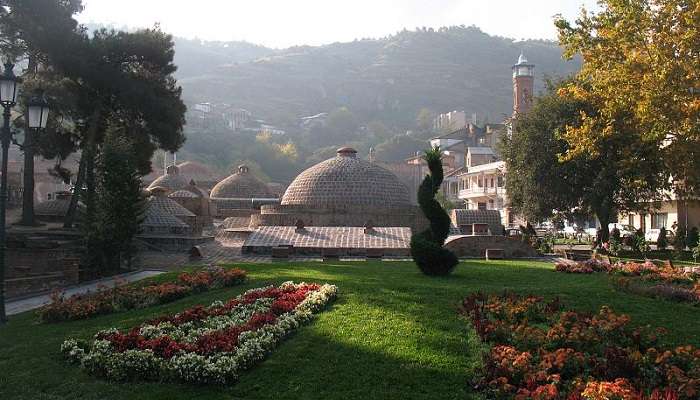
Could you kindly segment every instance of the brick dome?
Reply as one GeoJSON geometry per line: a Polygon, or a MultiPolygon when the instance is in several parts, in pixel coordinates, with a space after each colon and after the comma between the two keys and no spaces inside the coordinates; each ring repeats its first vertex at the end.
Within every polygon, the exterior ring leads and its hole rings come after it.
{"type": "Polygon", "coordinates": [[[239,199],[262,198],[271,198],[275,197],[271,192],[265,183],[257,178],[249,172],[249,168],[245,165],[240,165],[236,172],[215,185],[210,194],[210,198],[215,199],[239,199]]]}
{"type": "Polygon", "coordinates": [[[164,188],[171,192],[186,188],[189,183],[187,179],[181,174],[179,169],[176,165],[172,165],[167,167],[165,175],[163,175],[154,180],[148,187],[148,190],[158,187],[164,188]]]}
{"type": "Polygon", "coordinates": [[[338,149],[336,157],[324,161],[306,170],[296,177],[287,189],[281,200],[281,205],[305,206],[311,208],[352,208],[368,206],[385,207],[389,208],[410,206],[410,202],[407,188],[393,173],[372,163],[357,158],[355,149],[347,147],[338,149]]]}

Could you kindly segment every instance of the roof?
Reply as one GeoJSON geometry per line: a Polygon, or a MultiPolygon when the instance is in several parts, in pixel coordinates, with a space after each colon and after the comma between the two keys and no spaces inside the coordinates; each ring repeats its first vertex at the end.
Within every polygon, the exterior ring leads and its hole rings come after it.
{"type": "Polygon", "coordinates": [[[181,175],[178,166],[172,165],[167,167],[165,175],[163,175],[155,179],[148,187],[149,190],[157,187],[161,187],[166,189],[170,191],[175,191],[181,189],[183,189],[188,186],[188,181],[185,177],[181,175]]]}
{"type": "Polygon", "coordinates": [[[146,209],[144,214],[144,218],[141,225],[145,227],[164,228],[171,228],[190,229],[189,225],[168,212],[162,209],[153,203],[150,203],[146,209]]]}
{"type": "Polygon", "coordinates": [[[472,154],[480,154],[491,155],[495,154],[492,148],[490,147],[468,147],[467,151],[472,154]]]}
{"type": "Polygon", "coordinates": [[[206,181],[216,179],[217,174],[212,171],[209,167],[201,163],[194,161],[186,161],[177,165],[179,170],[179,174],[187,178],[192,179],[196,181],[206,181]]]}
{"type": "Polygon", "coordinates": [[[406,249],[410,247],[411,229],[406,227],[374,227],[372,233],[365,234],[363,227],[307,227],[298,233],[295,226],[261,226],[251,233],[243,247],[263,247],[292,246],[296,248],[386,248],[406,249]]]}
{"type": "Polygon", "coordinates": [[[505,171],[506,164],[503,160],[494,162],[483,164],[471,167],[469,167],[466,173],[467,174],[477,173],[495,170],[505,171]]]}
{"type": "Polygon", "coordinates": [[[234,199],[257,198],[274,198],[274,195],[266,184],[249,172],[249,168],[245,165],[240,165],[236,172],[215,185],[211,190],[210,198],[225,199],[236,198],[234,199]]]}
{"type": "Polygon", "coordinates": [[[169,199],[170,198],[198,198],[202,196],[200,196],[188,190],[179,190],[168,194],[169,199]]]}
{"type": "Polygon", "coordinates": [[[402,183],[396,175],[376,164],[357,158],[354,149],[346,148],[341,148],[335,157],[317,164],[299,174],[289,186],[281,200],[281,205],[295,205],[306,206],[310,208],[335,208],[376,206],[385,207],[401,207],[411,205],[407,187],[402,183]]]}
{"type": "Polygon", "coordinates": [[[499,210],[477,210],[457,209],[453,209],[450,216],[452,223],[458,227],[461,225],[469,225],[477,223],[488,224],[492,234],[499,235],[502,233],[503,227],[501,223],[501,218],[499,210]]]}
{"type": "Polygon", "coordinates": [[[178,203],[171,199],[165,196],[161,195],[156,195],[149,198],[148,201],[151,206],[156,206],[166,212],[174,216],[179,217],[195,217],[196,215],[178,203]]]}
{"type": "Polygon", "coordinates": [[[446,178],[458,175],[467,171],[466,167],[460,167],[444,175],[445,179],[446,178]]]}

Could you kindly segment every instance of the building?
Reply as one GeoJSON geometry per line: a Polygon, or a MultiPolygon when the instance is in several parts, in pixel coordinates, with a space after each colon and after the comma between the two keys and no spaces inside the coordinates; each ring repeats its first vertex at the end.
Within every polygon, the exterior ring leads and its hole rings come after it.
{"type": "Polygon", "coordinates": [[[368,224],[377,227],[410,227],[415,229],[424,227],[426,222],[418,207],[411,204],[407,187],[391,172],[374,163],[357,158],[355,149],[346,147],[338,149],[336,156],[313,166],[299,174],[289,186],[282,197],[279,205],[262,205],[259,215],[252,215],[251,226],[295,226],[300,222],[306,226],[362,227],[368,224]]]}
{"type": "Polygon", "coordinates": [[[266,184],[250,173],[248,166],[244,165],[239,165],[235,172],[215,185],[210,194],[210,198],[215,215],[222,218],[235,217],[249,218],[252,214],[257,213],[261,205],[266,204],[277,204],[279,200],[266,184]]]}
{"type": "Polygon", "coordinates": [[[690,200],[684,200],[680,199],[674,194],[670,194],[667,199],[663,201],[646,204],[648,211],[622,214],[618,215],[618,222],[622,224],[644,232],[646,239],[650,241],[656,241],[661,228],[675,231],[673,232],[689,230],[695,227],[700,228],[700,200],[696,199],[690,200]]]}
{"type": "Polygon", "coordinates": [[[435,131],[453,131],[461,128],[467,125],[467,117],[465,111],[455,111],[457,110],[446,113],[440,114],[434,119],[433,123],[433,127],[435,131]]]}
{"type": "Polygon", "coordinates": [[[534,75],[535,65],[529,63],[522,52],[516,64],[512,67],[513,75],[513,114],[516,115],[520,113],[526,112],[531,108],[534,91],[534,75]]]}
{"type": "Polygon", "coordinates": [[[155,179],[147,188],[149,191],[154,188],[161,188],[166,189],[168,193],[187,188],[189,185],[187,178],[180,174],[180,168],[176,165],[171,165],[166,168],[165,174],[155,179]]]}

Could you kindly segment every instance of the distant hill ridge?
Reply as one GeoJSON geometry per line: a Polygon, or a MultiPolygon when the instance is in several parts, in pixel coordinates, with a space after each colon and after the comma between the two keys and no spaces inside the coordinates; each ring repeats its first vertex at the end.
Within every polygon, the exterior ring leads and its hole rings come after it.
{"type": "Polygon", "coordinates": [[[439,29],[405,30],[387,37],[316,46],[297,46],[282,50],[276,50],[243,42],[203,42],[196,40],[176,39],[176,63],[179,67],[178,76],[184,89],[184,95],[189,102],[205,101],[228,104],[247,109],[270,122],[282,125],[291,124],[297,117],[329,111],[344,106],[351,110],[360,122],[378,120],[390,125],[410,129],[415,123],[415,115],[423,106],[439,113],[456,109],[478,114],[480,120],[499,121],[511,112],[512,104],[511,68],[521,51],[536,65],[536,89],[541,88],[543,76],[566,76],[576,71],[581,64],[577,61],[563,61],[558,43],[541,40],[516,41],[506,38],[491,36],[474,27],[459,26],[439,29]]]}

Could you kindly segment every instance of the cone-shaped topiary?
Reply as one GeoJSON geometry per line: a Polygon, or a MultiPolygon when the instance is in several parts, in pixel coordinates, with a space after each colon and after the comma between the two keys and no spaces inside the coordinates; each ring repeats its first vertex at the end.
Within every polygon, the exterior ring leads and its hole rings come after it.
{"type": "Polygon", "coordinates": [[[442,247],[449,234],[450,224],[450,218],[435,197],[440,188],[443,178],[443,171],[439,146],[426,151],[424,158],[428,165],[430,174],[425,177],[418,190],[418,202],[422,211],[430,222],[430,228],[413,235],[411,239],[411,252],[414,260],[424,274],[429,275],[448,275],[458,263],[457,257],[451,252],[442,247]]]}

